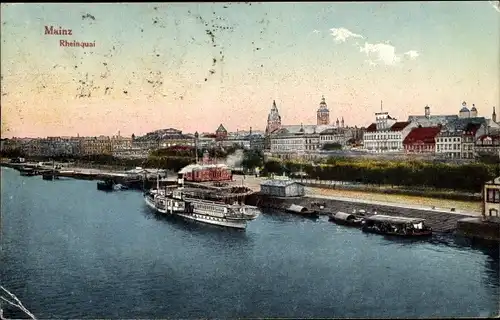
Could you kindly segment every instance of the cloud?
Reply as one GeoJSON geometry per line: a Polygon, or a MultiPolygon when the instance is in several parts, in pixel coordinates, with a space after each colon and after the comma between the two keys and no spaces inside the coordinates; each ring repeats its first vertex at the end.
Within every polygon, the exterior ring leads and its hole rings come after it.
{"type": "MultiPolygon", "coordinates": [[[[366,61],[371,67],[380,63],[387,65],[395,65],[401,61],[404,58],[411,60],[415,60],[419,57],[419,53],[415,50],[410,50],[402,54],[397,54],[396,49],[389,40],[373,44],[365,41],[364,45],[360,45],[358,41],[354,41],[354,45],[359,48],[361,52],[366,54],[368,58],[366,61]]],[[[353,33],[349,30],[341,27],[342,28],[334,28],[330,29],[332,35],[336,43],[344,43],[350,38],[355,38],[366,39],[362,35],[353,33]]]]}
{"type": "Polygon", "coordinates": [[[368,57],[377,61],[382,62],[387,65],[394,65],[398,63],[401,59],[396,53],[395,47],[389,44],[385,43],[381,43],[373,44],[365,42],[364,46],[360,47],[360,52],[364,52],[368,57]]]}
{"type": "Polygon", "coordinates": [[[320,31],[315,29],[314,31],[313,29],[313,33],[318,34],[320,33],[320,31]]]}
{"type": "Polygon", "coordinates": [[[500,13],[500,1],[488,1],[495,10],[500,13]]]}
{"type": "Polygon", "coordinates": [[[418,52],[414,50],[411,50],[403,54],[406,56],[411,60],[415,60],[418,56],[419,58],[419,54],[418,52]]]}
{"type": "Polygon", "coordinates": [[[345,28],[332,28],[331,30],[330,28],[331,34],[334,38],[335,42],[340,43],[344,42],[349,38],[364,38],[362,35],[356,34],[352,32],[345,28]]]}

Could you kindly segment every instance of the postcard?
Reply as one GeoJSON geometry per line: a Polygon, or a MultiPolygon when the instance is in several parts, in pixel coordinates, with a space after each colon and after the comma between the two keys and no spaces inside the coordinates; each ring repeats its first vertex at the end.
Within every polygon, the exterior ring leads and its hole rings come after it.
{"type": "Polygon", "coordinates": [[[1,3],[1,198],[1,240],[0,319],[154,319],[495,317],[499,316],[500,271],[500,1],[331,2],[1,3]]]}

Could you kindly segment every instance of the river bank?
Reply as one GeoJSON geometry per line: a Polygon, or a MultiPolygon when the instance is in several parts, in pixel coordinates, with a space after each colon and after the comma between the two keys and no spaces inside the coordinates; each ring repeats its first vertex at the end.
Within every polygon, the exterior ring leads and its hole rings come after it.
{"type": "MultiPolygon", "coordinates": [[[[325,184],[318,187],[305,187],[306,197],[327,198],[352,202],[377,202],[389,206],[395,206],[413,208],[424,208],[427,210],[439,211],[452,213],[453,208],[455,213],[475,216],[481,214],[481,204],[480,200],[472,201],[463,201],[428,197],[391,194],[380,192],[368,192],[359,190],[325,187],[325,184]]],[[[235,174],[234,178],[240,180],[256,192],[260,191],[260,183],[268,178],[249,176],[243,177],[235,174]]]]}
{"type": "Polygon", "coordinates": [[[420,218],[425,219],[427,224],[435,231],[441,233],[453,233],[457,228],[457,222],[462,219],[475,216],[462,213],[455,213],[439,211],[423,207],[419,208],[403,207],[399,205],[392,205],[384,203],[368,202],[361,202],[354,199],[343,199],[321,198],[313,196],[290,198],[282,198],[270,197],[257,193],[250,196],[247,201],[248,204],[271,209],[282,210],[293,204],[301,206],[312,210],[319,209],[318,204],[320,204],[325,208],[320,210],[327,214],[339,211],[350,213],[356,210],[365,210],[369,215],[373,212],[386,215],[407,217],[420,218]]]}
{"type": "MultiPolygon", "coordinates": [[[[462,213],[468,215],[475,216],[481,214],[481,198],[473,201],[446,199],[429,197],[427,196],[387,193],[383,188],[376,192],[372,188],[368,191],[361,189],[365,186],[358,186],[358,189],[353,188],[353,184],[345,184],[340,183],[336,184],[323,182],[318,184],[312,181],[302,179],[301,182],[306,184],[306,196],[320,198],[330,198],[334,200],[343,200],[351,202],[364,202],[368,201],[390,206],[409,207],[425,207],[430,210],[448,212],[462,213]]],[[[77,165],[73,163],[63,167],[61,176],[72,178],[90,180],[97,180],[109,177],[116,179],[118,183],[122,182],[123,178],[127,176],[125,172],[127,168],[112,166],[102,166],[96,167],[89,164],[86,166],[77,165]]],[[[268,178],[264,177],[246,176],[234,174],[233,179],[241,182],[256,192],[260,191],[260,183],[268,178]]],[[[2,161],[1,165],[17,169],[23,166],[36,166],[36,163],[22,164],[16,164],[2,161]]],[[[172,172],[168,174],[169,179],[173,181],[176,174],[172,172]]],[[[51,169],[47,165],[44,169],[51,169]]]]}

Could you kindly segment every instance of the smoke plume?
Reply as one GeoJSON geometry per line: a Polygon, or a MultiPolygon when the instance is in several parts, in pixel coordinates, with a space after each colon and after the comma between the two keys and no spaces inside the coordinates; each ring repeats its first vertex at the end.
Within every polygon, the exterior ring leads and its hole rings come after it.
{"type": "Polygon", "coordinates": [[[233,153],[227,156],[225,163],[228,167],[232,168],[236,168],[241,167],[242,162],[244,158],[244,154],[243,150],[239,149],[233,153]]]}

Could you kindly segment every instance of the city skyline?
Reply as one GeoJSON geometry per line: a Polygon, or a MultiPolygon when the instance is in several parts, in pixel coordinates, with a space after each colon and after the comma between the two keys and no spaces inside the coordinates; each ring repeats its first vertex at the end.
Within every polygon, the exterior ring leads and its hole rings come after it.
{"type": "Polygon", "coordinates": [[[412,114],[423,114],[425,105],[430,105],[432,114],[458,114],[462,101],[476,105],[480,116],[490,117],[494,106],[499,107],[500,12],[493,2],[481,2],[379,3],[313,3],[287,4],[269,3],[163,4],[2,4],[2,111],[2,137],[23,136],[83,136],[114,135],[119,131],[125,136],[172,127],[188,132],[214,131],[222,122],[228,131],[265,129],[267,115],[275,99],[284,124],[316,124],[316,111],[324,94],[330,111],[330,123],[343,116],[348,126],[368,126],[380,108],[380,100],[384,100],[384,110],[402,121],[412,114]],[[86,48],[61,46],[60,40],[85,42],[86,48]],[[55,35],[53,30],[71,30],[71,35],[55,35]]]}

